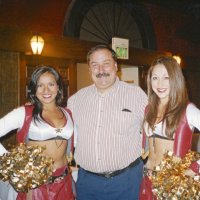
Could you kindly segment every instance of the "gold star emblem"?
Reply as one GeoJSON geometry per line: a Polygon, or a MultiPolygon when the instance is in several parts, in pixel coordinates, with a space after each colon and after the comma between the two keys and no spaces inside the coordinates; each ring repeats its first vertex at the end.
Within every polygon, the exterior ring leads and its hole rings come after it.
{"type": "Polygon", "coordinates": [[[54,130],[57,132],[55,133],[59,134],[63,131],[62,130],[61,128],[58,128],[54,130]]]}

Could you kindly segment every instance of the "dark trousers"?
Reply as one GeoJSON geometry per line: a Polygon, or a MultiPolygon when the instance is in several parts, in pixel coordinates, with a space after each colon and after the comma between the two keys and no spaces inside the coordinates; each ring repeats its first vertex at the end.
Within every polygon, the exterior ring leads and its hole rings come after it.
{"type": "Polygon", "coordinates": [[[140,160],[139,164],[126,170],[122,173],[116,176],[109,178],[102,177],[88,172],[81,168],[79,170],[78,174],[78,178],[76,186],[77,190],[77,200],[138,200],[139,198],[139,190],[143,172],[143,162],[141,161],[140,160]]]}

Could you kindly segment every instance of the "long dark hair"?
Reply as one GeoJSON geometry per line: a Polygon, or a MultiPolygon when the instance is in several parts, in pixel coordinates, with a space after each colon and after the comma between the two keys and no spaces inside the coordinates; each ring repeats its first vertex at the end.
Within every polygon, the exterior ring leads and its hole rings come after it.
{"type": "Polygon", "coordinates": [[[47,72],[52,74],[55,78],[56,82],[58,86],[58,92],[56,97],[55,102],[57,106],[61,106],[63,102],[63,87],[62,80],[58,72],[52,67],[48,66],[45,66],[41,65],[43,66],[38,66],[34,72],[32,73],[31,80],[28,87],[28,97],[30,101],[34,107],[33,112],[33,119],[39,121],[38,114],[41,116],[42,111],[43,107],[42,104],[36,96],[36,93],[38,85],[38,81],[41,75],[42,75],[47,72]]]}

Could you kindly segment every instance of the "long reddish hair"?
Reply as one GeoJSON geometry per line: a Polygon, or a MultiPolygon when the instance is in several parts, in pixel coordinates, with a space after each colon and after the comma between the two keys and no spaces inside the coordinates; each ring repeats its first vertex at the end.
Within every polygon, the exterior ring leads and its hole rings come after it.
{"type": "Polygon", "coordinates": [[[148,71],[147,79],[148,95],[148,99],[149,101],[147,113],[145,117],[145,121],[148,123],[149,127],[153,129],[154,126],[156,121],[158,109],[158,105],[160,100],[156,94],[154,92],[152,88],[151,81],[152,72],[155,66],[159,64],[163,64],[166,69],[168,73],[169,77],[170,91],[169,95],[169,99],[164,115],[163,120],[167,121],[166,122],[166,134],[169,138],[173,138],[173,136],[180,120],[183,114],[184,113],[189,100],[184,77],[180,66],[174,58],[170,57],[163,56],[154,60],[151,66],[148,71]]]}

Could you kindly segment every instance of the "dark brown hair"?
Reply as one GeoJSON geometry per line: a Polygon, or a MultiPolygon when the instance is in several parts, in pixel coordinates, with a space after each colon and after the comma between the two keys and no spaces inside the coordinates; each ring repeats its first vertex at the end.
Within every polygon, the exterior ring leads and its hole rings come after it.
{"type": "Polygon", "coordinates": [[[106,45],[101,44],[96,46],[92,48],[91,48],[87,55],[87,63],[89,63],[91,54],[92,54],[97,51],[100,50],[106,49],[107,50],[112,54],[112,57],[116,63],[117,61],[117,55],[115,51],[113,49],[106,45]]]}
{"type": "Polygon", "coordinates": [[[33,116],[34,120],[38,120],[39,122],[38,114],[41,115],[43,107],[42,104],[36,96],[36,93],[38,85],[38,81],[41,76],[42,75],[47,72],[52,74],[54,77],[58,86],[58,92],[56,97],[55,102],[57,106],[61,106],[63,102],[63,83],[61,78],[58,72],[52,67],[48,66],[45,66],[41,65],[43,66],[38,66],[32,74],[30,82],[28,88],[28,96],[33,106],[34,104],[33,116]]]}

